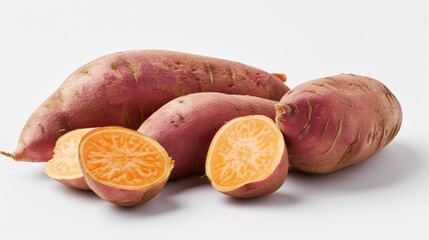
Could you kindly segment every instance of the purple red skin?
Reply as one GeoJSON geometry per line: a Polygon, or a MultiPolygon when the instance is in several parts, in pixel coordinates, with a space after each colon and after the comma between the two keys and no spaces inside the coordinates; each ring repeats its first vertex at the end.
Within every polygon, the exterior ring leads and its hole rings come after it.
{"type": "Polygon", "coordinates": [[[228,121],[238,117],[250,115],[264,115],[274,120],[275,116],[275,107],[276,101],[250,96],[234,95],[219,93],[195,93],[185,96],[179,97],[169,102],[155,112],[141,125],[138,131],[155,140],[163,146],[171,158],[175,161],[175,165],[170,176],[171,180],[188,176],[194,174],[203,173],[205,168],[205,160],[211,142],[217,131],[228,121]]]}
{"type": "Polygon", "coordinates": [[[167,102],[179,96],[197,92],[220,92],[232,94],[252,95],[268,99],[279,100],[289,89],[283,82],[273,75],[259,69],[239,63],[220,59],[170,51],[154,50],[139,50],[114,53],[95,60],[81,67],[69,76],[66,80],[29,118],[21,133],[19,143],[14,153],[0,152],[19,161],[47,161],[52,158],[56,140],[66,132],[80,128],[108,126],[121,126],[136,130],[146,118],[167,102]]]}
{"type": "Polygon", "coordinates": [[[106,185],[91,178],[88,175],[84,174],[84,177],[90,188],[95,193],[101,198],[107,201],[120,206],[127,207],[134,207],[142,204],[154,198],[164,187],[167,180],[165,180],[147,189],[139,190],[127,190],[114,187],[106,185]]]}
{"type": "Polygon", "coordinates": [[[244,185],[235,189],[230,191],[222,192],[227,195],[238,198],[251,198],[262,197],[272,193],[278,190],[282,186],[286,179],[288,173],[289,165],[288,152],[285,144],[283,153],[280,161],[272,173],[266,178],[260,181],[256,182],[251,182],[244,185]]]}
{"type": "Polygon", "coordinates": [[[402,111],[399,102],[387,87],[377,80],[366,77],[349,74],[342,74],[319,79],[304,83],[296,87],[286,94],[276,106],[277,112],[276,121],[284,136],[288,147],[290,164],[295,168],[308,173],[328,173],[364,161],[379,151],[390,142],[397,134],[400,128],[402,120],[402,111]]]}
{"type": "Polygon", "coordinates": [[[91,190],[90,188],[84,179],[83,175],[82,177],[80,177],[72,179],[54,179],[57,181],[67,186],[69,186],[77,189],[86,190],[91,190]]]}

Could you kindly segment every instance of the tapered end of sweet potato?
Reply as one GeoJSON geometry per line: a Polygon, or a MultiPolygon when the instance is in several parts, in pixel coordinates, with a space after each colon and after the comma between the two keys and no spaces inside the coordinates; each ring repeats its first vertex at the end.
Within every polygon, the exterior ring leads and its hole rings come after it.
{"type": "Polygon", "coordinates": [[[4,151],[0,151],[0,155],[1,154],[5,156],[9,157],[15,160],[17,160],[15,154],[4,151]]]}
{"type": "Polygon", "coordinates": [[[282,114],[286,114],[292,112],[293,110],[290,104],[287,104],[277,103],[275,106],[276,111],[282,114]]]}
{"type": "Polygon", "coordinates": [[[275,106],[276,113],[275,120],[275,121],[280,128],[281,130],[282,128],[282,123],[284,123],[290,121],[295,116],[299,113],[299,109],[295,106],[291,105],[292,104],[277,103],[275,106]]]}
{"type": "Polygon", "coordinates": [[[22,151],[18,148],[12,153],[4,151],[0,151],[0,154],[8,157],[11,158],[16,161],[29,162],[45,162],[49,160],[43,160],[43,158],[33,158],[32,156],[28,155],[28,152],[26,151],[22,151]]]}

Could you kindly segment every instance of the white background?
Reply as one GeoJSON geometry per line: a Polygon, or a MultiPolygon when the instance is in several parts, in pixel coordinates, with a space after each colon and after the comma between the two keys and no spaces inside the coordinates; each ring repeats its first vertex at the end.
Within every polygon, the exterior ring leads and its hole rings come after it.
{"type": "Polygon", "coordinates": [[[371,76],[386,84],[401,102],[404,116],[402,128],[391,144],[366,162],[328,175],[313,175],[291,172],[282,188],[268,197],[246,201],[232,199],[213,190],[209,184],[197,177],[169,183],[155,199],[140,207],[128,209],[117,207],[100,199],[93,193],[70,189],[48,178],[43,171],[44,163],[22,163],[0,156],[0,239],[16,239],[25,236],[35,239],[70,239],[78,237],[153,239],[163,237],[185,239],[208,239],[232,237],[243,239],[429,239],[429,164],[428,123],[429,41],[429,1],[332,1],[187,1],[62,1],[0,0],[0,149],[11,151],[15,148],[21,130],[29,116],[62,82],[75,69],[93,59],[112,52],[134,49],[166,49],[194,53],[238,61],[272,72],[285,72],[288,76],[288,85],[292,87],[308,80],[344,72],[371,76]]]}

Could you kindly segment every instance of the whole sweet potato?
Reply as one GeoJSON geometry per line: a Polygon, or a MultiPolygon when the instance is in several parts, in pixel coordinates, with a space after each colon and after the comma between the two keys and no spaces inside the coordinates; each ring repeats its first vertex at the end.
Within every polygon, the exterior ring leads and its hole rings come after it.
{"type": "Polygon", "coordinates": [[[279,100],[288,90],[287,86],[276,76],[261,70],[235,62],[208,57],[170,51],[154,50],[140,50],[115,53],[97,59],[79,68],[31,115],[22,131],[17,148],[14,153],[0,152],[17,160],[28,161],[46,161],[52,158],[55,142],[63,134],[74,129],[115,125],[122,126],[132,129],[137,129],[145,119],[160,107],[169,101],[179,96],[197,92],[220,92],[234,94],[252,95],[268,99],[279,100]]]}
{"type": "Polygon", "coordinates": [[[264,115],[274,120],[275,114],[275,107],[276,101],[250,96],[233,95],[218,93],[195,93],[180,97],[169,102],[152,114],[140,127],[138,131],[160,143],[165,148],[169,155],[175,162],[175,166],[169,178],[174,179],[204,172],[206,156],[211,142],[217,131],[228,121],[237,117],[251,115],[264,115]]]}
{"type": "Polygon", "coordinates": [[[396,98],[386,86],[377,80],[366,77],[349,74],[342,74],[319,79],[304,83],[294,88],[285,95],[276,106],[277,111],[276,122],[284,135],[289,154],[289,158],[291,165],[300,170],[312,173],[327,173],[361,162],[379,151],[396,136],[400,128],[402,120],[401,106],[396,98]]]}

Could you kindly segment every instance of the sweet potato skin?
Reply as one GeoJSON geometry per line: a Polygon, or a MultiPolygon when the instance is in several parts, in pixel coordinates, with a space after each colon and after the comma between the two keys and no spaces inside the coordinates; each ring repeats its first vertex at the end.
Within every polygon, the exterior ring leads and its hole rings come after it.
{"type": "Polygon", "coordinates": [[[57,181],[67,186],[78,189],[85,190],[91,190],[87,183],[86,182],[83,176],[78,178],[72,179],[54,179],[57,181]]]}
{"type": "Polygon", "coordinates": [[[283,133],[288,147],[290,164],[301,171],[312,173],[328,173],[360,162],[367,159],[379,151],[395,137],[400,129],[402,120],[402,111],[399,102],[389,89],[382,83],[372,78],[350,74],[341,74],[334,76],[318,79],[304,83],[294,88],[285,95],[276,106],[276,122],[283,133]]]}
{"type": "Polygon", "coordinates": [[[278,100],[289,90],[287,86],[275,76],[259,69],[235,62],[208,57],[171,51],[155,50],[140,50],[115,53],[97,59],[81,67],[69,76],[66,80],[29,118],[21,133],[17,148],[13,154],[0,152],[21,161],[46,161],[52,158],[55,142],[60,136],[69,131],[80,128],[108,126],[122,126],[133,129],[137,129],[145,119],[161,106],[176,97],[196,92],[220,92],[234,94],[252,95],[269,99],[278,100]]]}
{"type": "Polygon", "coordinates": [[[128,190],[116,188],[106,185],[95,180],[89,177],[84,173],[85,179],[91,189],[102,199],[119,206],[128,207],[133,207],[138,206],[147,202],[155,197],[162,190],[166,183],[167,179],[147,189],[137,190],[128,190]]]}
{"type": "Polygon", "coordinates": [[[152,114],[140,127],[138,131],[160,143],[166,150],[170,156],[175,162],[175,166],[170,176],[170,179],[175,179],[195,174],[204,172],[206,156],[212,139],[221,126],[231,119],[242,116],[259,114],[267,116],[274,120],[275,114],[275,107],[276,101],[251,96],[233,95],[218,93],[195,93],[180,97],[169,102],[152,114]]]}

